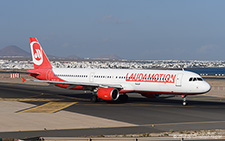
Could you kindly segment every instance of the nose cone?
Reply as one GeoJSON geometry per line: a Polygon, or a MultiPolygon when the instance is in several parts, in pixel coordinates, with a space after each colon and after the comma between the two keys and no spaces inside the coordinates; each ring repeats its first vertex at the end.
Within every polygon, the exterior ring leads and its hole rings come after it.
{"type": "Polygon", "coordinates": [[[203,86],[202,84],[202,89],[203,93],[206,93],[210,91],[211,89],[211,87],[205,80],[203,86]]]}

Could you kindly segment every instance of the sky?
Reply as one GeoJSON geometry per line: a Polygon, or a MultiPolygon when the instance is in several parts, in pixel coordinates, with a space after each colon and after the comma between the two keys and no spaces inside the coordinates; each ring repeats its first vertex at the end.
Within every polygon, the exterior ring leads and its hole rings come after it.
{"type": "Polygon", "coordinates": [[[225,0],[123,0],[40,0],[36,1],[28,0],[6,0],[1,2],[0,7],[0,49],[9,45],[15,45],[27,51],[30,51],[29,42],[29,37],[37,37],[46,53],[56,56],[66,56],[75,55],[84,58],[95,58],[103,55],[114,54],[124,59],[135,60],[225,60],[225,0]]]}

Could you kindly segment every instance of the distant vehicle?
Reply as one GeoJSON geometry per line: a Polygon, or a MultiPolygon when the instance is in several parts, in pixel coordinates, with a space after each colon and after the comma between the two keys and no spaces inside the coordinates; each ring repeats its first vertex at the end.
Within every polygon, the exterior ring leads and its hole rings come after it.
{"type": "MultiPolygon", "coordinates": [[[[127,101],[128,99],[127,93],[139,93],[143,96],[150,98],[154,98],[161,94],[180,95],[183,99],[183,105],[187,104],[186,100],[186,96],[189,95],[203,94],[209,91],[211,87],[202,77],[195,73],[183,70],[151,70],[119,69],[108,69],[74,68],[53,68],[48,59],[41,46],[35,37],[30,37],[30,44],[34,68],[27,71],[28,74],[40,80],[34,80],[36,81],[49,83],[62,88],[77,90],[89,90],[93,92],[93,96],[91,98],[91,102],[96,102],[100,99],[108,101],[117,101],[115,100],[127,101]]],[[[24,83],[26,79],[22,78],[24,83]]]]}

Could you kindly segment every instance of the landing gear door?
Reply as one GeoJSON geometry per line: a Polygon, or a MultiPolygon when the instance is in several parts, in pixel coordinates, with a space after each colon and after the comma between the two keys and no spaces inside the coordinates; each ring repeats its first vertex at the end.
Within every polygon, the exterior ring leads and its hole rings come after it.
{"type": "Polygon", "coordinates": [[[90,72],[89,80],[90,82],[94,82],[94,77],[95,73],[93,71],[91,74],[90,72]]]}
{"type": "Polygon", "coordinates": [[[183,74],[177,74],[176,81],[176,85],[177,87],[181,87],[182,85],[182,80],[183,74]]]}

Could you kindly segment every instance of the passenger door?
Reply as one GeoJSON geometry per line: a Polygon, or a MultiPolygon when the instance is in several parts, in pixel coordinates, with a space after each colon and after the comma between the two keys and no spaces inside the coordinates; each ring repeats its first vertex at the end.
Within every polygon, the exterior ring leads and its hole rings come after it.
{"type": "Polygon", "coordinates": [[[94,77],[95,73],[93,72],[91,72],[89,77],[89,81],[92,82],[94,82],[94,77]]]}
{"type": "Polygon", "coordinates": [[[176,81],[176,85],[177,87],[181,87],[182,85],[182,80],[183,74],[177,74],[176,81]]]}

